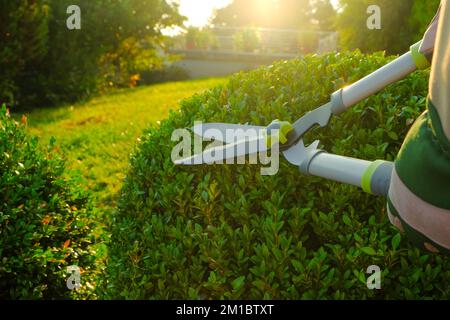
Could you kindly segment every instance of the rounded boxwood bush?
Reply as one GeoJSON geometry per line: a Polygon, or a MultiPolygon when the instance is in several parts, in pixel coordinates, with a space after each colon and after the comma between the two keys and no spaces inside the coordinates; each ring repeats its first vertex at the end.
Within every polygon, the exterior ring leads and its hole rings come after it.
{"type": "Polygon", "coordinates": [[[66,177],[64,164],[52,141],[46,151],[40,151],[37,138],[27,136],[24,125],[26,118],[19,123],[11,118],[5,106],[0,109],[0,299],[57,299],[94,297],[95,274],[99,271],[96,265],[94,245],[97,238],[94,233],[95,227],[91,217],[94,213],[89,194],[80,185],[79,180],[66,177]],[[78,265],[81,271],[81,288],[73,292],[67,288],[67,280],[70,275],[67,271],[67,266],[78,265]]]}
{"type": "MultiPolygon", "coordinates": [[[[113,298],[166,299],[278,299],[450,298],[450,263],[447,257],[429,254],[414,247],[389,223],[385,208],[386,200],[366,194],[354,187],[300,174],[297,168],[281,160],[279,173],[275,176],[260,176],[260,166],[253,165],[175,166],[171,161],[171,150],[177,142],[170,142],[173,129],[192,127],[194,121],[244,123],[267,125],[274,119],[294,121],[306,112],[328,101],[331,93],[377,69],[392,59],[380,53],[369,55],[354,52],[311,56],[274,64],[246,74],[237,74],[225,85],[183,101],[179,112],[173,112],[167,120],[145,132],[131,158],[131,166],[122,191],[119,207],[111,224],[112,235],[108,271],[108,296],[113,298]],[[381,290],[368,290],[366,283],[368,266],[378,265],[382,271],[381,290]]],[[[307,137],[308,142],[319,137],[324,149],[334,153],[371,160],[394,159],[411,124],[424,109],[427,94],[428,72],[417,72],[356,106],[331,123],[327,128],[313,130],[307,137]]]]}

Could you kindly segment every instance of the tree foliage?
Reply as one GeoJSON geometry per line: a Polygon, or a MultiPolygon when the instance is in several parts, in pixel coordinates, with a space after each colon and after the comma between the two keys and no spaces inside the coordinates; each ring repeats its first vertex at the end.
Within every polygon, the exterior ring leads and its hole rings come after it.
{"type": "Polygon", "coordinates": [[[301,28],[309,25],[309,15],[311,7],[309,0],[235,0],[230,5],[217,11],[216,16],[213,21],[214,25],[219,25],[233,27],[250,27],[291,28],[301,28]]]}
{"type": "Polygon", "coordinates": [[[164,0],[100,0],[96,1],[84,0],[76,1],[81,10],[81,30],[67,30],[66,20],[69,16],[66,11],[73,2],[68,0],[10,1],[3,0],[0,24],[0,41],[1,47],[0,64],[6,71],[0,84],[0,101],[16,102],[23,105],[42,104],[50,104],[66,101],[74,101],[83,97],[104,86],[126,86],[130,84],[130,80],[143,70],[154,69],[161,65],[162,58],[160,52],[164,52],[164,38],[160,32],[163,27],[182,24],[183,17],[179,15],[176,5],[170,5],[164,0]]]}
{"type": "Polygon", "coordinates": [[[225,8],[218,10],[213,24],[232,27],[261,27],[320,30],[325,31],[339,31],[342,48],[352,50],[358,48],[364,52],[370,52],[385,50],[389,53],[401,53],[408,49],[410,45],[420,40],[430,21],[435,14],[440,1],[436,0],[425,1],[419,0],[339,0],[339,10],[335,9],[329,0],[257,0],[236,0],[225,8]],[[378,5],[381,9],[381,18],[382,26],[381,30],[369,30],[367,26],[368,15],[367,10],[370,5],[378,5]]]}
{"type": "Polygon", "coordinates": [[[417,41],[420,37],[426,30],[428,26],[430,21],[435,14],[437,9],[439,6],[440,0],[429,0],[425,1],[421,0],[413,0],[412,14],[410,24],[413,29],[417,31],[416,38],[418,35],[417,41]]]}
{"type": "Polygon", "coordinates": [[[11,103],[19,90],[17,82],[18,78],[22,76],[25,70],[34,65],[41,63],[44,59],[46,55],[48,47],[48,29],[49,7],[46,0],[31,1],[25,0],[10,1],[6,0],[0,0],[0,69],[2,73],[0,80],[0,101],[11,103]]]}
{"type": "Polygon", "coordinates": [[[329,0],[312,0],[311,3],[312,8],[311,17],[318,25],[319,29],[323,31],[335,31],[335,25],[337,14],[336,10],[333,6],[329,0]]]}
{"type": "Polygon", "coordinates": [[[417,0],[340,0],[340,5],[342,10],[337,20],[337,28],[340,34],[341,44],[344,49],[354,49],[358,48],[364,52],[371,52],[381,50],[385,50],[389,53],[402,53],[409,49],[409,46],[421,39],[426,28],[436,12],[439,2],[438,0],[427,1],[417,0]],[[378,5],[381,10],[381,29],[370,30],[367,26],[367,20],[369,16],[366,9],[371,5],[378,5]]]}

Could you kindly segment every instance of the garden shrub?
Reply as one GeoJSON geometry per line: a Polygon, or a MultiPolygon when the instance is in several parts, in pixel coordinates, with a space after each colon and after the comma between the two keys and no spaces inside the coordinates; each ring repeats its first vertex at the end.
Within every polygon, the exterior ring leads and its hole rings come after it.
{"type": "MultiPolygon", "coordinates": [[[[7,109],[4,105],[0,110],[0,299],[39,299],[95,298],[94,289],[97,273],[102,270],[95,264],[97,256],[102,254],[101,250],[96,253],[94,249],[102,249],[99,242],[95,248],[97,237],[94,232],[99,230],[93,223],[94,210],[89,195],[81,186],[76,178],[68,178],[63,175],[65,168],[54,142],[50,142],[47,151],[39,151],[37,139],[28,137],[25,132],[25,126],[9,117],[7,109]],[[78,291],[70,292],[65,283],[70,276],[67,272],[67,266],[76,265],[81,269],[81,287],[78,291]]],[[[24,117],[21,122],[27,122],[24,117]]]]}
{"type": "MultiPolygon", "coordinates": [[[[194,120],[268,125],[273,119],[294,121],[306,112],[328,101],[331,93],[377,69],[392,59],[381,53],[364,55],[357,51],[350,53],[333,53],[320,56],[315,55],[275,64],[247,73],[237,74],[225,85],[183,101],[179,112],[172,112],[169,119],[145,131],[131,157],[131,165],[122,191],[118,210],[111,221],[112,236],[107,274],[107,297],[134,299],[376,299],[450,298],[450,263],[447,257],[429,254],[414,247],[389,223],[385,208],[385,199],[369,195],[354,187],[300,174],[298,169],[281,159],[279,173],[275,176],[261,176],[258,165],[175,166],[171,160],[171,150],[177,142],[170,142],[173,129],[192,127],[194,120]],[[382,269],[381,290],[369,290],[366,285],[367,269],[372,264],[382,269]]],[[[318,138],[329,152],[371,160],[382,159],[393,160],[412,122],[425,108],[428,78],[428,72],[417,72],[364,101],[330,123],[329,127],[316,129],[305,137],[307,141],[318,138]]]]}

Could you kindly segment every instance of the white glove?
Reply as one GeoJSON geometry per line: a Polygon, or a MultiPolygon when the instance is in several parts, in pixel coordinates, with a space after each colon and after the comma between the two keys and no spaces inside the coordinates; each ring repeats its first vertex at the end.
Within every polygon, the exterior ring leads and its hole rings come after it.
{"type": "Polygon", "coordinates": [[[438,27],[441,10],[441,6],[440,6],[437,13],[433,19],[426,32],[425,33],[421,46],[419,50],[421,53],[427,56],[432,55],[434,49],[438,27]]]}

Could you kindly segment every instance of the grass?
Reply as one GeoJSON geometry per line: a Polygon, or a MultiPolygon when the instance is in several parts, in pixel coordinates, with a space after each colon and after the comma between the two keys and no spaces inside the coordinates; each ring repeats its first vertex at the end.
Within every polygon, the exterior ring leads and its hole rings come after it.
{"type": "Polygon", "coordinates": [[[225,82],[225,78],[209,79],[168,83],[130,89],[119,90],[111,94],[97,97],[85,103],[55,108],[46,108],[33,111],[28,115],[28,128],[31,133],[41,138],[41,144],[46,144],[52,137],[56,138],[57,144],[66,158],[70,169],[80,171],[86,180],[90,189],[95,192],[98,207],[105,210],[109,210],[114,206],[115,200],[124,180],[129,159],[129,155],[135,143],[145,128],[167,117],[170,109],[176,109],[180,100],[225,82]]]}

